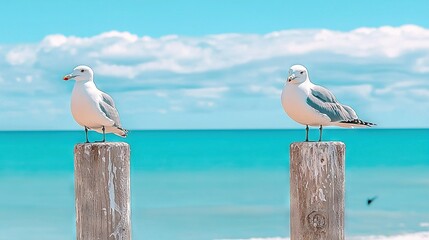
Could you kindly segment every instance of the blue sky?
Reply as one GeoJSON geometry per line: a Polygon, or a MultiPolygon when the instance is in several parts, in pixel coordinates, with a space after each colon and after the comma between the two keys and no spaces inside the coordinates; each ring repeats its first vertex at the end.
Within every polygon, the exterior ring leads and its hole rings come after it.
{"type": "Polygon", "coordinates": [[[424,0],[405,1],[401,0],[375,1],[371,0],[351,1],[330,0],[322,1],[260,0],[171,0],[167,1],[151,0],[127,0],[123,1],[103,0],[86,1],[82,0],[70,0],[58,1],[46,0],[31,4],[25,0],[1,1],[0,16],[0,42],[6,43],[27,42],[39,41],[49,34],[58,34],[83,36],[91,36],[111,30],[126,31],[139,35],[148,35],[154,37],[172,34],[191,36],[226,33],[267,33],[284,29],[321,28],[346,31],[361,27],[377,27],[385,25],[398,26],[405,24],[414,24],[424,27],[429,27],[427,12],[428,2],[424,0]]]}
{"type": "Polygon", "coordinates": [[[378,123],[380,127],[429,127],[429,49],[429,23],[426,10],[429,4],[425,1],[415,1],[411,4],[404,1],[291,1],[122,1],[41,1],[32,6],[22,1],[3,2],[0,11],[0,130],[57,129],[78,129],[69,112],[69,102],[73,83],[61,81],[62,75],[69,73],[77,64],[86,64],[94,67],[96,84],[113,96],[117,103],[124,126],[133,129],[244,128],[294,128],[301,127],[285,116],[280,104],[279,95],[289,66],[298,63],[307,65],[313,82],[330,88],[341,101],[354,107],[362,119],[378,123]]]}

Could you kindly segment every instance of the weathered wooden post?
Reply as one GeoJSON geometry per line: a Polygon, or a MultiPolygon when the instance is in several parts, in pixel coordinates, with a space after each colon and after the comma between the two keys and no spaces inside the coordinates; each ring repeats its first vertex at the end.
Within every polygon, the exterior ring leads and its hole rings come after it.
{"type": "Polygon", "coordinates": [[[290,205],[291,217],[291,240],[344,240],[344,199],[345,177],[345,147],[344,143],[338,142],[297,142],[290,145],[290,196],[291,200],[290,205]]]}
{"type": "Polygon", "coordinates": [[[130,209],[130,149],[128,143],[118,142],[107,142],[105,143],[97,143],[77,144],[75,147],[75,159],[74,163],[75,169],[75,191],[76,223],[76,234],[78,240],[131,240],[130,209]]]}

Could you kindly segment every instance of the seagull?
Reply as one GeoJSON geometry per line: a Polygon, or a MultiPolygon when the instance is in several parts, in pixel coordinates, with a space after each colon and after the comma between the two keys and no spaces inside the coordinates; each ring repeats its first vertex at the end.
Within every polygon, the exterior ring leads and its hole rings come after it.
{"type": "Polygon", "coordinates": [[[293,65],[289,70],[289,75],[281,95],[281,102],[284,110],[290,118],[299,123],[306,126],[306,141],[308,141],[308,136],[309,126],[319,126],[319,141],[322,141],[322,126],[337,126],[349,128],[358,127],[370,127],[376,125],[376,124],[360,120],[355,112],[351,107],[339,103],[333,94],[326,88],[314,84],[310,81],[307,69],[301,65],[293,65]]]}
{"type": "Polygon", "coordinates": [[[71,101],[71,110],[73,117],[78,124],[84,127],[86,138],[86,143],[89,143],[88,138],[88,130],[91,129],[103,134],[103,140],[100,142],[105,142],[105,136],[106,132],[115,134],[122,137],[126,137],[128,131],[121,126],[119,115],[112,98],[107,94],[99,90],[96,86],[93,80],[93,71],[89,66],[80,65],[73,69],[73,72],[63,77],[63,79],[68,80],[75,79],[75,84],[72,92],[71,101]]]}

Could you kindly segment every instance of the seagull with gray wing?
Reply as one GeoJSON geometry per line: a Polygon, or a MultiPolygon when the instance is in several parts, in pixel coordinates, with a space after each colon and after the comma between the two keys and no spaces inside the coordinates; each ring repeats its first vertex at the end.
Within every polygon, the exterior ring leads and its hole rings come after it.
{"type": "Polygon", "coordinates": [[[333,94],[328,89],[314,84],[310,81],[307,69],[301,65],[294,65],[290,68],[288,78],[282,92],[281,99],[282,105],[284,110],[290,118],[299,123],[306,126],[306,141],[308,141],[308,136],[309,126],[319,126],[319,141],[322,141],[322,130],[323,126],[337,126],[350,128],[357,127],[370,127],[375,125],[374,123],[366,122],[359,119],[356,113],[351,107],[339,103],[333,94]]]}
{"type": "Polygon", "coordinates": [[[128,131],[121,126],[119,115],[112,98],[107,94],[99,90],[96,86],[93,80],[93,71],[90,67],[81,65],[76,67],[71,74],[64,76],[63,80],[69,80],[73,79],[76,81],[72,92],[71,103],[71,111],[74,118],[77,123],[85,128],[86,140],[88,144],[88,130],[91,129],[103,134],[103,138],[102,142],[105,142],[105,133],[113,133],[122,137],[126,137],[128,131]]]}

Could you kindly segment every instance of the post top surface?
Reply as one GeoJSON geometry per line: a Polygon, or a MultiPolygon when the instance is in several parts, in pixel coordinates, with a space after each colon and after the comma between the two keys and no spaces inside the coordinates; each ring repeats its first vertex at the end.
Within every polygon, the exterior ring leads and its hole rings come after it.
{"type": "Polygon", "coordinates": [[[342,142],[338,141],[324,141],[320,142],[295,142],[291,143],[291,147],[295,146],[304,147],[314,147],[331,146],[344,146],[346,145],[342,142]]]}
{"type": "Polygon", "coordinates": [[[74,146],[76,147],[125,147],[129,146],[129,144],[125,142],[95,142],[91,143],[79,143],[74,146]]]}

